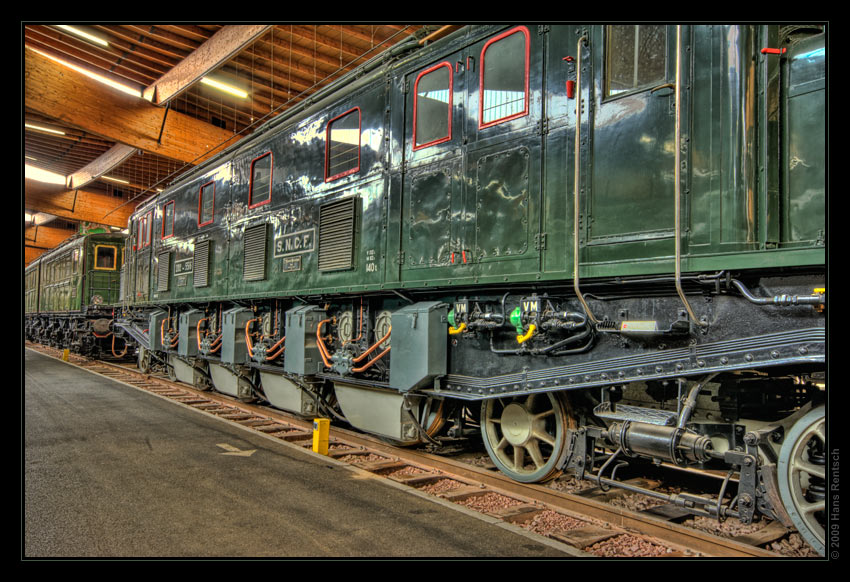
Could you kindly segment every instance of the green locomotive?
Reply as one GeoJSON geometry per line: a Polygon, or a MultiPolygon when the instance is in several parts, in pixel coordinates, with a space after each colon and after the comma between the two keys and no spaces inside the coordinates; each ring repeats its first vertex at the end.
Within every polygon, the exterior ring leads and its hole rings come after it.
{"type": "Polygon", "coordinates": [[[25,267],[24,278],[25,337],[29,340],[56,347],[68,348],[78,353],[94,356],[125,356],[129,345],[122,337],[117,342],[113,322],[113,311],[120,298],[120,274],[126,237],[119,233],[94,233],[73,236],[55,249],[43,255],[25,267]]]}
{"type": "Polygon", "coordinates": [[[793,525],[823,553],[825,514],[825,136],[825,30],[820,26],[519,25],[469,27],[430,46],[402,45],[269,123],[137,209],[130,222],[121,327],[138,341],[140,366],[164,365],[177,379],[243,398],[261,397],[277,407],[307,415],[324,414],[397,442],[439,444],[479,432],[495,465],[514,479],[536,483],[569,469],[601,486],[622,486],[609,469],[615,461],[644,459],[705,469],[724,468],[737,475],[737,495],[669,499],[695,513],[750,522],[762,515],[793,525]]]}

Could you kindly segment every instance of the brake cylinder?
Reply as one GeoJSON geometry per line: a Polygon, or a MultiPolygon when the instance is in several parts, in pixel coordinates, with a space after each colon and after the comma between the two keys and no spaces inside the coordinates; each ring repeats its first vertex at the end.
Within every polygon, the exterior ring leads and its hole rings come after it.
{"type": "Polygon", "coordinates": [[[607,432],[607,439],[617,446],[622,448],[624,453],[631,456],[646,456],[672,462],[680,465],[688,463],[709,461],[712,447],[710,438],[681,428],[631,421],[626,421],[621,423],[612,423],[607,432]]]}

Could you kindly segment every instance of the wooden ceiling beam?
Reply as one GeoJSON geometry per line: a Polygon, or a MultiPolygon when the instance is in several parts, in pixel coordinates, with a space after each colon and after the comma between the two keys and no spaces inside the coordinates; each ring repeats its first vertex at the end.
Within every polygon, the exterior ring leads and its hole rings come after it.
{"type": "Polygon", "coordinates": [[[37,212],[42,212],[69,220],[90,222],[123,228],[127,227],[129,217],[136,205],[126,202],[121,198],[85,190],[68,190],[63,187],[44,183],[29,179],[25,179],[25,205],[27,209],[37,212]]]}
{"type": "Polygon", "coordinates": [[[42,225],[35,227],[29,227],[25,228],[24,237],[24,243],[29,248],[46,250],[51,249],[56,247],[69,237],[77,233],[77,229],[59,228],[47,225],[42,225]]]}
{"type": "Polygon", "coordinates": [[[157,105],[165,103],[200,80],[204,76],[215,70],[232,58],[246,46],[267,32],[272,27],[268,25],[233,25],[222,28],[178,64],[145,89],[143,94],[146,99],[157,105]]]}
{"type": "Polygon", "coordinates": [[[122,144],[117,144],[108,151],[80,170],[66,177],[66,186],[71,189],[82,188],[107,173],[114,168],[118,166],[131,156],[137,152],[136,148],[122,144]]]}
{"type": "Polygon", "coordinates": [[[25,102],[28,109],[115,141],[169,158],[190,163],[199,163],[232,144],[237,137],[231,132],[218,128],[175,111],[168,112],[145,101],[111,90],[91,81],[81,73],[68,69],[29,49],[25,55],[25,102]]]}
{"type": "Polygon", "coordinates": [[[86,69],[99,70],[101,75],[130,86],[143,87],[155,77],[142,75],[133,68],[122,66],[120,62],[116,62],[116,57],[107,50],[102,50],[88,43],[82,42],[66,42],[67,37],[50,28],[44,27],[40,29],[30,27],[25,30],[25,44],[46,53],[63,54],[63,59],[75,65],[86,69]]]}

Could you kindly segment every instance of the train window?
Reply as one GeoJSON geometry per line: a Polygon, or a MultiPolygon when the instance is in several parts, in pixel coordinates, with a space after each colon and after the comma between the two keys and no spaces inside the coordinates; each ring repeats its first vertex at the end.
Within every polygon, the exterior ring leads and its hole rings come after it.
{"type": "Polygon", "coordinates": [[[272,154],[269,152],[251,161],[251,180],[249,190],[249,208],[252,208],[269,203],[271,198],[272,174],[272,154]]]}
{"type": "Polygon", "coordinates": [[[215,182],[210,182],[201,186],[199,194],[198,209],[198,227],[207,225],[213,222],[214,210],[215,182]]]}
{"type": "Polygon", "coordinates": [[[667,44],[666,25],[618,25],[607,27],[607,95],[613,95],[656,84],[666,79],[666,52],[667,44]]]}
{"type": "Polygon", "coordinates": [[[360,108],[355,108],[328,122],[327,130],[325,176],[327,182],[357,172],[360,165],[360,108]]]}
{"type": "Polygon", "coordinates": [[[448,63],[442,63],[420,73],[415,82],[414,91],[414,118],[413,122],[414,150],[451,140],[452,84],[452,66],[448,63]]]}
{"type": "Polygon", "coordinates": [[[528,77],[529,55],[529,31],[524,27],[518,27],[495,37],[486,43],[481,54],[480,90],[479,127],[483,128],[523,116],[528,114],[528,77]]]}
{"type": "Polygon", "coordinates": [[[94,268],[97,270],[116,270],[117,251],[117,247],[109,246],[95,245],[95,264],[94,268]]]}
{"type": "Polygon", "coordinates": [[[142,217],[140,221],[139,246],[139,250],[151,244],[152,222],[152,211],[142,217]]]}
{"type": "Polygon", "coordinates": [[[163,207],[163,219],[161,233],[161,239],[170,238],[174,233],[174,224],[175,202],[172,200],[163,207]]]}

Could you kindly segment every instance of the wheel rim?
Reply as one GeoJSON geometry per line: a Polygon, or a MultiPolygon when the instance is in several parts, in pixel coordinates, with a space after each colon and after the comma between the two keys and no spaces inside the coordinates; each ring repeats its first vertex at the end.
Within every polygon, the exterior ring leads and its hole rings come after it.
{"type": "Polygon", "coordinates": [[[824,556],[825,532],[825,465],[823,456],[826,452],[825,421],[824,407],[819,407],[809,412],[795,423],[787,435],[781,449],[778,465],[779,489],[785,508],[801,536],[820,554],[824,556]]]}
{"type": "Polygon", "coordinates": [[[566,401],[552,392],[508,399],[493,399],[483,402],[481,429],[485,446],[494,464],[504,473],[515,480],[523,482],[538,482],[551,479],[559,474],[558,467],[564,455],[567,431],[572,425],[572,418],[566,401]]]}

